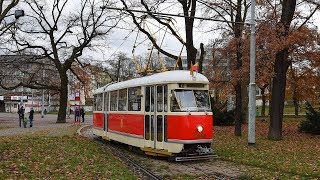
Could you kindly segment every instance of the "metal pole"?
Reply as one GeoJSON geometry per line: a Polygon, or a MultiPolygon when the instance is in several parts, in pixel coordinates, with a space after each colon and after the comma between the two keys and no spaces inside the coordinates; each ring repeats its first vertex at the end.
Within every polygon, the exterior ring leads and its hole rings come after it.
{"type": "Polygon", "coordinates": [[[250,45],[250,74],[249,93],[248,116],[248,144],[250,145],[254,145],[255,143],[255,127],[256,107],[256,95],[255,90],[256,92],[255,75],[255,6],[256,0],[251,0],[251,20],[250,22],[251,26],[250,45]]]}
{"type": "Polygon", "coordinates": [[[44,91],[42,88],[42,101],[41,114],[41,118],[45,117],[44,116],[44,91]]]}
{"type": "Polygon", "coordinates": [[[48,97],[48,107],[47,111],[49,112],[51,107],[51,99],[50,92],[49,90],[48,97]]]}
{"type": "MultiPolygon", "coordinates": [[[[41,114],[41,118],[45,117],[44,116],[44,89],[42,89],[42,101],[41,114]]],[[[45,72],[43,69],[43,77],[42,78],[44,83],[44,76],[45,72]]]]}
{"type": "Polygon", "coordinates": [[[33,89],[31,89],[32,95],[32,107],[33,109],[34,101],[34,96],[33,89]]]}

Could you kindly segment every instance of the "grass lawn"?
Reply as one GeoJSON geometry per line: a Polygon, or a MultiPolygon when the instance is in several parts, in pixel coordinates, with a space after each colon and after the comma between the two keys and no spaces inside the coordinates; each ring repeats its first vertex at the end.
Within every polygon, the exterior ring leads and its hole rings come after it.
{"type": "Polygon", "coordinates": [[[214,148],[216,152],[222,159],[235,162],[236,163],[248,165],[251,169],[246,171],[248,177],[256,179],[289,179],[315,179],[320,178],[320,136],[314,136],[298,132],[298,125],[302,118],[294,118],[286,117],[283,126],[283,140],[279,141],[272,141],[267,139],[269,122],[258,117],[256,125],[256,146],[248,146],[247,133],[247,125],[243,125],[242,130],[242,137],[234,137],[234,126],[224,127],[215,127],[214,148]]]}
{"type": "Polygon", "coordinates": [[[130,171],[117,159],[107,150],[100,145],[90,140],[80,137],[74,133],[71,135],[55,136],[44,136],[45,132],[40,134],[35,134],[27,136],[7,137],[0,137],[0,179],[136,179],[132,172],[130,171]]]}

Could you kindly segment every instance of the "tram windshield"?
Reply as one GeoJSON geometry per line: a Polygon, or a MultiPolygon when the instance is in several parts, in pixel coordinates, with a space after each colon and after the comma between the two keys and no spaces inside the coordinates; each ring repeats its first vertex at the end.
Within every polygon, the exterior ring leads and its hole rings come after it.
{"type": "Polygon", "coordinates": [[[209,97],[208,91],[204,90],[186,90],[178,89],[173,91],[171,99],[171,111],[178,112],[200,112],[211,111],[209,97]]]}

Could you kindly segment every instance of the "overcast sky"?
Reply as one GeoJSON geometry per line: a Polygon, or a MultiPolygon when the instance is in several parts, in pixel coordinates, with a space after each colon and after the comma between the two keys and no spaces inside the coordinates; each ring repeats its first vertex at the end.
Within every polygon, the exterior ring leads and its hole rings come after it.
{"type": "MultiPolygon", "coordinates": [[[[115,54],[119,52],[123,52],[127,53],[129,57],[132,57],[132,52],[134,44],[136,46],[135,51],[135,55],[142,55],[148,53],[148,49],[151,47],[150,42],[142,33],[137,34],[137,28],[132,32],[135,27],[132,22],[131,18],[129,18],[125,21],[129,22],[126,24],[122,24],[119,28],[115,28],[112,33],[107,39],[106,45],[109,47],[105,48],[101,48],[97,51],[93,53],[89,48],[84,53],[84,57],[91,57],[96,60],[100,60],[105,61],[113,58],[115,54]],[[135,41],[136,37],[137,39],[136,44],[135,41]]],[[[157,32],[159,28],[163,28],[160,24],[148,19],[149,23],[147,23],[150,30],[155,33],[154,36],[157,40],[159,42],[163,41],[162,47],[169,52],[178,56],[182,46],[173,36],[168,33],[164,36],[165,31],[161,31],[157,32]]],[[[216,22],[210,21],[202,21],[201,24],[199,20],[195,20],[194,27],[194,47],[199,48],[200,43],[209,44],[211,40],[215,38],[220,36],[220,32],[215,31],[208,32],[209,29],[216,24],[216,22]]],[[[173,23],[183,39],[185,39],[184,26],[184,18],[173,18],[176,20],[173,23]]],[[[67,3],[68,9],[72,9],[78,6],[80,0],[74,0],[67,3]]],[[[315,24],[320,30],[320,13],[313,15],[315,24]]],[[[166,5],[162,8],[167,10],[163,12],[168,13],[168,7],[169,9],[169,13],[174,13],[174,10],[169,8],[173,8],[173,5],[170,6],[166,5]]],[[[52,3],[52,0],[46,0],[48,4],[52,3]]],[[[186,55],[185,49],[182,55],[186,55]]],[[[203,16],[200,14],[196,14],[196,16],[203,16]]],[[[119,6],[121,8],[123,7],[120,3],[119,6]]],[[[22,7],[20,8],[24,9],[27,7],[22,7]]]]}

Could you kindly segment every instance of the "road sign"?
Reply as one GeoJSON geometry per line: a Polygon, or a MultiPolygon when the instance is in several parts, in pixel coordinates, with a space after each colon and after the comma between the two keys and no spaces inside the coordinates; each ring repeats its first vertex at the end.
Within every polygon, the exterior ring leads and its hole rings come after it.
{"type": "Polygon", "coordinates": [[[75,101],[80,101],[80,93],[79,92],[75,92],[75,101]]]}

